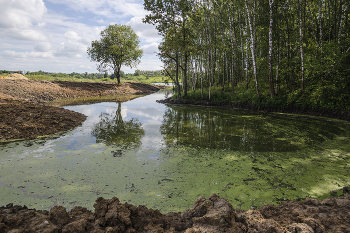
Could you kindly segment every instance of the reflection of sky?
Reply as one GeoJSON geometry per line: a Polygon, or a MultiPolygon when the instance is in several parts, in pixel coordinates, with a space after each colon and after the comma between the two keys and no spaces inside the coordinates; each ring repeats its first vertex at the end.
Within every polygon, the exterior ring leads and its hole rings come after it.
{"type": "Polygon", "coordinates": [[[156,100],[164,98],[164,94],[161,92],[154,94],[133,100],[122,104],[122,108],[127,108],[127,117],[123,120],[129,120],[133,118],[137,118],[142,124],[143,129],[145,130],[145,134],[142,140],[142,144],[141,149],[151,148],[157,148],[161,146],[162,140],[163,138],[159,130],[162,123],[164,111],[165,111],[166,107],[165,105],[156,103],[156,100]]]}
{"type": "MultiPolygon", "coordinates": [[[[134,118],[138,119],[142,124],[145,134],[142,140],[142,144],[140,149],[158,148],[161,146],[163,137],[160,133],[159,129],[162,123],[163,115],[166,108],[165,105],[156,103],[156,100],[164,98],[164,91],[160,91],[160,92],[140,98],[135,99],[121,104],[121,113],[124,121],[128,121],[134,118]]],[[[81,127],[76,128],[70,133],[56,140],[60,147],[66,150],[81,150],[85,146],[97,143],[96,142],[96,138],[91,135],[91,132],[94,125],[99,122],[101,113],[107,113],[111,115],[115,115],[118,108],[118,103],[114,102],[105,102],[88,105],[68,106],[64,108],[84,114],[88,117],[81,127]]]]}
{"type": "MultiPolygon", "coordinates": [[[[113,116],[115,115],[118,109],[118,102],[103,102],[94,104],[67,106],[63,108],[81,113],[87,116],[87,118],[82,125],[69,132],[64,133],[60,136],[53,138],[33,140],[32,142],[39,141],[41,143],[29,150],[25,147],[21,148],[17,145],[15,150],[12,152],[9,151],[10,154],[21,154],[22,157],[31,156],[38,158],[44,157],[50,154],[55,154],[56,157],[62,157],[68,154],[74,155],[77,152],[83,155],[89,153],[99,153],[111,149],[102,143],[96,144],[96,138],[91,133],[95,124],[99,123],[101,113],[107,113],[113,116]]],[[[135,99],[127,102],[121,103],[121,114],[124,121],[128,121],[136,117],[142,124],[145,134],[142,138],[142,144],[138,149],[138,154],[149,154],[149,158],[157,157],[159,148],[162,147],[163,138],[159,130],[162,123],[164,113],[167,106],[155,102],[159,99],[164,99],[164,90],[141,98],[135,99]]]]}

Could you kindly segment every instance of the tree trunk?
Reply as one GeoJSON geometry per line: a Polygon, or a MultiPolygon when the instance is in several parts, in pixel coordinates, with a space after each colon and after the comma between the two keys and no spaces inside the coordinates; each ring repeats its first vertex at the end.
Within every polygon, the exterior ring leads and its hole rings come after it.
{"type": "Polygon", "coordinates": [[[273,71],[272,62],[273,44],[273,14],[274,0],[269,0],[270,14],[269,34],[269,57],[268,61],[269,65],[269,82],[270,94],[271,98],[273,98],[275,97],[275,93],[273,79],[273,71]]]}
{"type": "Polygon", "coordinates": [[[118,84],[119,86],[121,81],[120,78],[120,71],[121,67],[119,66],[117,66],[115,70],[114,68],[114,73],[117,79],[118,84]]]}
{"type": "Polygon", "coordinates": [[[300,43],[300,48],[301,66],[301,87],[303,94],[304,92],[304,61],[303,44],[303,37],[302,26],[303,28],[302,19],[302,5],[301,0],[299,0],[299,25],[300,43]]]}
{"type": "Polygon", "coordinates": [[[202,63],[202,55],[200,55],[200,67],[199,65],[200,68],[201,80],[200,79],[201,85],[201,99],[203,99],[203,78],[202,63]]]}
{"type": "Polygon", "coordinates": [[[321,56],[321,65],[323,62],[323,32],[322,21],[323,17],[322,10],[322,1],[324,0],[319,0],[319,14],[318,12],[319,20],[319,41],[321,56]]]}
{"type": "Polygon", "coordinates": [[[183,47],[185,48],[184,55],[183,75],[183,83],[184,93],[184,97],[187,97],[187,82],[188,84],[187,77],[187,68],[188,56],[188,52],[186,46],[186,38],[185,23],[186,21],[184,17],[182,17],[183,19],[183,26],[182,24],[183,30],[183,47]]]}
{"type": "Polygon", "coordinates": [[[232,89],[232,93],[234,93],[235,79],[235,78],[237,71],[237,62],[236,53],[237,43],[235,31],[235,25],[232,7],[231,4],[230,5],[229,9],[230,9],[229,13],[230,31],[230,38],[232,53],[232,58],[233,60],[231,68],[231,76],[232,76],[231,80],[232,89]]]}
{"type": "Polygon", "coordinates": [[[178,79],[179,71],[179,61],[178,54],[176,51],[176,67],[175,80],[178,91],[178,98],[181,99],[181,91],[180,84],[178,79]]]}
{"type": "MultiPolygon", "coordinates": [[[[260,99],[260,96],[258,82],[256,64],[256,57],[255,44],[255,40],[254,36],[255,34],[253,30],[250,13],[247,2],[247,0],[245,0],[245,4],[246,8],[248,21],[250,30],[251,42],[251,49],[253,66],[253,70],[255,81],[256,93],[258,98],[260,99]]],[[[254,17],[255,19],[255,16],[254,17]]],[[[255,31],[255,28],[254,29],[255,31]]]]}

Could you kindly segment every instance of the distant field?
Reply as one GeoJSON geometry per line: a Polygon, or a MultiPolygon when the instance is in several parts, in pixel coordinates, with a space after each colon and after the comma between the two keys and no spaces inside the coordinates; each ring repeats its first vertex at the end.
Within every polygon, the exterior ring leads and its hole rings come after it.
{"type": "MultiPolygon", "coordinates": [[[[117,82],[117,80],[115,79],[111,79],[109,75],[109,77],[105,78],[103,74],[91,74],[87,75],[81,74],[65,74],[61,73],[53,74],[32,74],[28,73],[30,74],[23,75],[29,79],[34,80],[39,80],[60,81],[64,81],[87,82],[100,82],[104,81],[109,82],[117,82]]],[[[121,78],[121,82],[134,81],[144,83],[163,83],[167,81],[166,77],[162,76],[155,76],[149,77],[142,75],[138,76],[126,75],[126,76],[121,78]]],[[[0,74],[0,76],[5,76],[9,75],[6,73],[2,73],[4,74],[0,74]]]]}
{"type": "Polygon", "coordinates": [[[131,81],[136,81],[144,83],[162,83],[167,82],[169,81],[167,77],[163,76],[147,76],[143,75],[135,76],[127,75],[124,79],[124,80],[131,81]]]}

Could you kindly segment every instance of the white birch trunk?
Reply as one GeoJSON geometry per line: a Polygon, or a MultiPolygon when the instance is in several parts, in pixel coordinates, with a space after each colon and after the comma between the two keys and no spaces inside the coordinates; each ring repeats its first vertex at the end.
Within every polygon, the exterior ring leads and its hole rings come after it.
{"type": "Polygon", "coordinates": [[[254,34],[255,36],[255,27],[253,32],[253,30],[250,13],[247,2],[247,0],[245,0],[245,4],[246,8],[248,21],[250,30],[251,42],[251,50],[252,56],[253,68],[253,72],[255,80],[256,93],[258,97],[259,99],[260,97],[258,83],[257,75],[256,62],[255,45],[254,34]]]}
{"type": "Polygon", "coordinates": [[[272,99],[273,97],[274,99],[275,95],[273,80],[273,71],[272,62],[273,44],[273,14],[274,0],[269,0],[270,14],[269,33],[269,57],[268,61],[269,65],[269,81],[270,95],[272,99]]]}
{"type": "Polygon", "coordinates": [[[302,26],[303,28],[302,19],[302,9],[301,0],[299,0],[299,25],[300,43],[300,48],[301,66],[301,79],[302,79],[301,83],[301,87],[303,94],[304,92],[304,62],[303,45],[303,37],[302,26]]]}

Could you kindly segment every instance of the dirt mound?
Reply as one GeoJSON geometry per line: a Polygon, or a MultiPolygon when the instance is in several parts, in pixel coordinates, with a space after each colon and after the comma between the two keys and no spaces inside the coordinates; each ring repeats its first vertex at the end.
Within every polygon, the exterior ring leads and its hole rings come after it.
{"type": "Polygon", "coordinates": [[[24,80],[28,80],[28,78],[20,74],[16,73],[12,74],[9,74],[11,75],[4,77],[6,76],[0,76],[0,79],[5,79],[18,80],[16,79],[24,80]]]}
{"type": "Polygon", "coordinates": [[[40,136],[54,134],[58,132],[66,131],[74,128],[80,125],[86,119],[86,115],[60,108],[42,105],[28,102],[16,101],[11,101],[9,100],[0,104],[1,111],[0,112],[0,141],[23,138],[32,139],[40,136]]]}
{"type": "Polygon", "coordinates": [[[75,98],[79,97],[100,96],[122,95],[129,94],[143,94],[156,92],[160,89],[152,85],[137,83],[122,83],[122,85],[118,85],[114,83],[101,83],[79,82],[46,81],[24,80],[6,80],[0,79],[0,93],[15,98],[15,99],[40,103],[50,101],[61,99],[75,98]]]}
{"type": "Polygon", "coordinates": [[[302,232],[307,233],[350,232],[350,195],[337,198],[328,198],[323,201],[308,199],[304,201],[288,201],[279,206],[268,205],[256,210],[243,211],[234,209],[225,199],[214,194],[207,199],[200,197],[196,200],[191,209],[180,213],[161,214],[158,210],[149,209],[144,206],[134,206],[127,203],[123,204],[115,197],[111,199],[98,198],[94,205],[95,211],[94,213],[82,207],[75,207],[68,213],[64,207],[56,206],[49,211],[29,209],[25,206],[14,206],[10,203],[5,207],[0,207],[0,232],[104,232],[183,232],[187,233],[212,232],[232,232],[236,233],[247,232],[302,232]]]}

